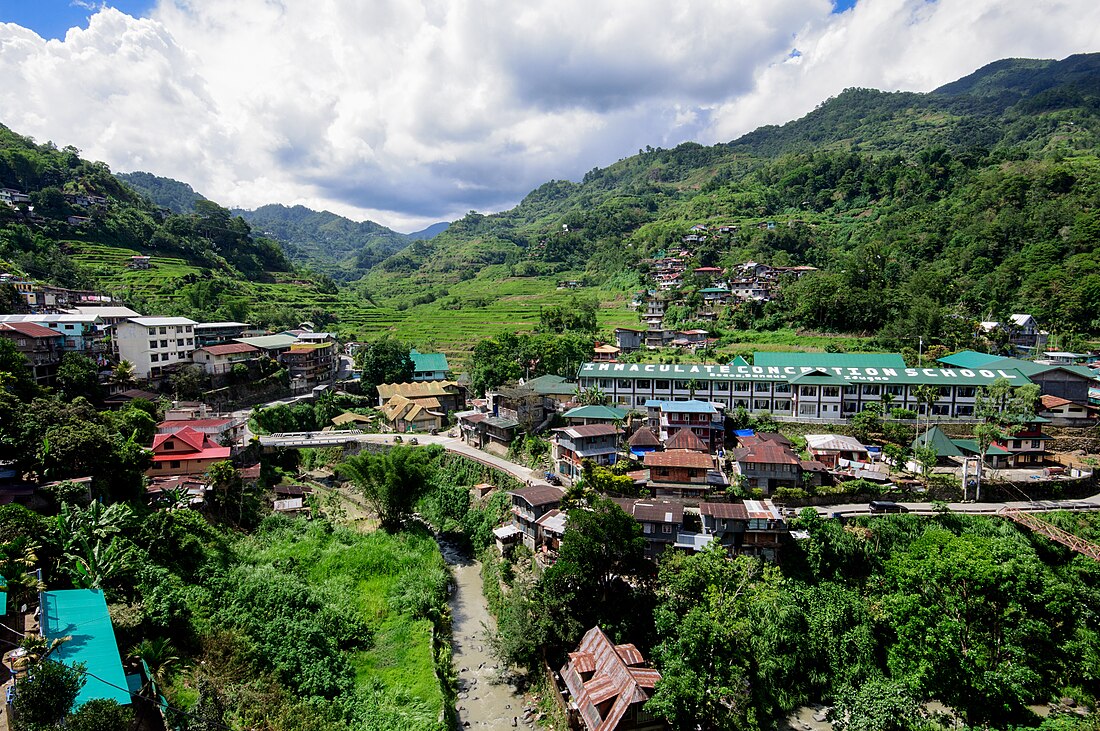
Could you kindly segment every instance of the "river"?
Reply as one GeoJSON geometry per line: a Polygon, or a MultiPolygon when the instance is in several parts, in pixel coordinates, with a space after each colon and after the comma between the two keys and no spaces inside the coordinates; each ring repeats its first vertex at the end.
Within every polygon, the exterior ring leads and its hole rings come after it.
{"type": "Polygon", "coordinates": [[[485,626],[494,626],[482,589],[479,563],[445,542],[440,542],[441,550],[454,575],[454,589],[451,599],[453,626],[453,659],[458,675],[457,728],[488,729],[535,728],[531,706],[507,683],[498,681],[500,672],[485,636],[485,626]]]}

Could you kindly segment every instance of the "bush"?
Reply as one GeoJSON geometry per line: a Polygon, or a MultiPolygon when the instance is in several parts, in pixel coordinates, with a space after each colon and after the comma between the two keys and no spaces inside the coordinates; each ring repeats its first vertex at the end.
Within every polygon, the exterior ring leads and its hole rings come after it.
{"type": "Polygon", "coordinates": [[[773,492],[772,497],[777,500],[799,500],[808,498],[809,494],[803,488],[779,487],[773,492]]]}

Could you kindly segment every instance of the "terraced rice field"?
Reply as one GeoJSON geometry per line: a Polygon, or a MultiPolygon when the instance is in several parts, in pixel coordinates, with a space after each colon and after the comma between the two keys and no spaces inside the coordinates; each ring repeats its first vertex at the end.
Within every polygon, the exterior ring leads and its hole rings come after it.
{"type": "Polygon", "coordinates": [[[66,241],[61,244],[72,259],[90,270],[100,284],[105,293],[125,299],[129,295],[172,300],[178,287],[186,280],[202,276],[203,270],[188,263],[182,258],[152,254],[150,270],[132,270],[128,268],[130,257],[147,253],[125,248],[113,247],[78,241],[66,241]]]}

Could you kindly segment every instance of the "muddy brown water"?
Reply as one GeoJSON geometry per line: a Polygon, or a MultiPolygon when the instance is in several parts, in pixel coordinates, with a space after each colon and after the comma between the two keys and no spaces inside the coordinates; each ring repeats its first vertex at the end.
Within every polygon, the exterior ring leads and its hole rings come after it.
{"type": "Polygon", "coordinates": [[[534,729],[535,723],[525,719],[525,710],[529,707],[522,696],[509,684],[500,680],[501,671],[491,652],[485,629],[494,626],[482,589],[481,565],[447,543],[441,542],[441,550],[454,575],[454,588],[451,596],[453,649],[453,658],[458,677],[457,724],[458,729],[534,729]]]}

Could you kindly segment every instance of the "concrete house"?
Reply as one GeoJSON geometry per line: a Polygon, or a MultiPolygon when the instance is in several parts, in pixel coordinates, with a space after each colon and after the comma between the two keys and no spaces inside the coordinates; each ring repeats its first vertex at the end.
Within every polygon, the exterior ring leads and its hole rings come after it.
{"type": "Polygon", "coordinates": [[[135,376],[139,378],[159,378],[167,371],[192,362],[191,354],[195,349],[194,321],[184,317],[138,317],[124,321],[115,326],[114,344],[118,357],[133,363],[135,376]]]}
{"type": "Polygon", "coordinates": [[[615,425],[605,423],[554,429],[552,455],[557,473],[570,480],[574,480],[582,473],[582,461],[589,460],[600,466],[610,466],[616,464],[618,453],[618,439],[620,431],[615,425]]]}

